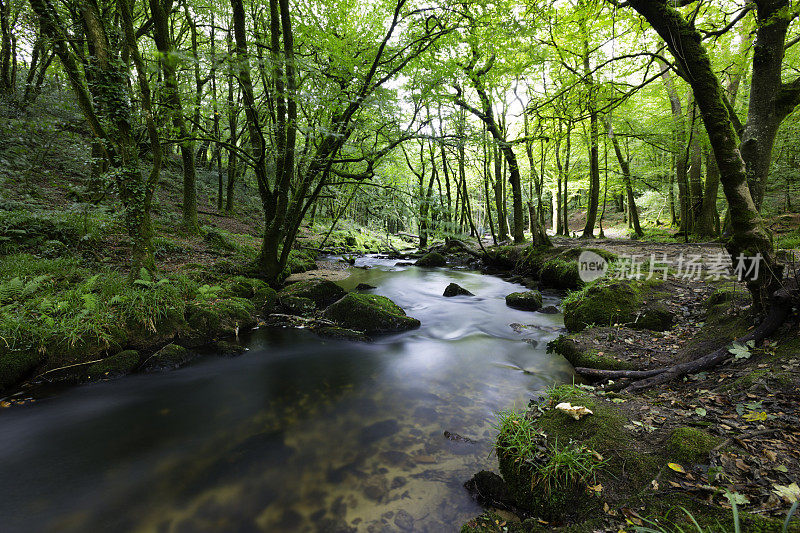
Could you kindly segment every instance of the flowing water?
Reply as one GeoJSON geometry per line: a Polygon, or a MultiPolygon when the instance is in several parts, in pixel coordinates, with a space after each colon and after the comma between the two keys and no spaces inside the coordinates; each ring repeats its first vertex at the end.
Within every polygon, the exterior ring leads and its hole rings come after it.
{"type": "MultiPolygon", "coordinates": [[[[0,532],[68,531],[153,531],[162,532],[241,531],[286,532],[323,531],[457,531],[462,523],[480,511],[461,484],[479,470],[497,468],[490,451],[496,411],[522,405],[547,386],[570,378],[570,366],[558,356],[545,355],[545,345],[562,325],[561,316],[517,311],[505,306],[504,296],[523,287],[474,272],[394,266],[396,262],[364,257],[342,285],[349,290],[362,281],[378,287],[372,293],[386,295],[423,323],[420,329],[364,343],[322,339],[306,331],[261,328],[241,340],[251,350],[232,360],[208,355],[179,370],[75,387],[30,405],[0,412],[0,532]],[[476,296],[441,297],[446,284],[456,281],[476,296]],[[469,438],[472,443],[444,438],[445,430],[469,438]]],[[[545,305],[557,303],[556,296],[545,296],[545,305]]]]}

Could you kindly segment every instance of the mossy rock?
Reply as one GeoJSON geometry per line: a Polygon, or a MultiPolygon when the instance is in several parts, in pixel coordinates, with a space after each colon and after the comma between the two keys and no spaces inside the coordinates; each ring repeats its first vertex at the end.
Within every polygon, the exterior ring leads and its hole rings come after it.
{"type": "Polygon", "coordinates": [[[444,256],[437,252],[429,252],[417,260],[415,263],[416,266],[425,267],[442,267],[446,266],[447,262],[444,256]]]}
{"type": "Polygon", "coordinates": [[[675,313],[662,301],[654,301],[650,300],[642,309],[642,312],[635,320],[631,327],[635,329],[648,329],[654,331],[664,331],[669,329],[674,325],[675,319],[675,313]]]}
{"type": "Polygon", "coordinates": [[[304,317],[312,315],[317,311],[317,307],[314,301],[309,298],[294,296],[286,296],[280,298],[280,308],[284,313],[297,316],[304,316],[304,317]]]}
{"type": "Polygon", "coordinates": [[[620,361],[609,355],[599,355],[598,350],[594,348],[589,348],[580,342],[580,336],[561,335],[547,344],[547,353],[556,353],[563,356],[574,367],[594,368],[598,369],[619,370],[625,370],[634,368],[633,365],[626,361],[620,361]]]}
{"type": "Polygon", "coordinates": [[[542,307],[542,296],[540,292],[537,291],[514,292],[505,297],[506,305],[515,309],[527,311],[536,311],[542,307]]]}
{"type": "Polygon", "coordinates": [[[37,351],[10,351],[12,352],[0,353],[0,391],[20,383],[31,375],[36,368],[44,361],[44,354],[37,351]]]}
{"type": "Polygon", "coordinates": [[[559,289],[578,289],[584,285],[584,281],[580,278],[578,262],[575,260],[569,261],[559,258],[555,258],[544,263],[541,267],[539,277],[542,284],[548,287],[559,289]]]}
{"type": "Polygon", "coordinates": [[[176,344],[168,344],[155,353],[143,363],[144,370],[150,371],[168,369],[173,369],[182,366],[192,359],[191,353],[185,348],[176,344]]]}
{"type": "Polygon", "coordinates": [[[419,327],[420,323],[417,319],[407,316],[404,310],[389,299],[383,296],[367,294],[350,293],[327,308],[323,313],[323,317],[332,321],[345,328],[363,332],[369,335],[380,334],[404,331],[419,327]]]}
{"type": "Polygon", "coordinates": [[[241,355],[247,351],[247,348],[235,342],[223,341],[217,341],[214,345],[215,354],[220,356],[229,358],[241,355]]]}
{"type": "Polygon", "coordinates": [[[443,297],[453,297],[462,295],[467,296],[475,296],[471,292],[455,283],[450,283],[445,289],[443,293],[443,297]]]}
{"type": "Polygon", "coordinates": [[[505,517],[491,511],[485,511],[480,515],[471,519],[461,526],[460,533],[526,533],[531,531],[530,524],[517,521],[509,520],[505,517]]]}
{"type": "Polygon", "coordinates": [[[711,450],[721,442],[718,438],[701,429],[690,427],[680,427],[673,430],[668,437],[666,443],[666,448],[667,458],[671,461],[681,464],[685,464],[702,463],[706,461],[711,450]]]}
{"type": "Polygon", "coordinates": [[[225,286],[225,294],[231,296],[248,299],[252,301],[256,308],[266,314],[272,312],[277,303],[277,292],[262,280],[243,276],[236,276],[230,283],[225,286]]]}
{"type": "Polygon", "coordinates": [[[293,283],[287,286],[280,291],[278,295],[282,303],[288,297],[297,297],[311,300],[320,309],[324,308],[335,302],[345,296],[347,292],[334,282],[327,280],[307,280],[293,283]]]}
{"type": "Polygon", "coordinates": [[[288,257],[287,266],[289,273],[293,274],[302,273],[307,271],[316,269],[317,267],[315,254],[304,250],[291,250],[288,257]]]}
{"type": "MultiPolygon", "coordinates": [[[[614,404],[572,386],[561,386],[552,392],[548,403],[536,407],[526,415],[535,417],[531,423],[536,431],[546,436],[547,446],[540,443],[533,461],[540,460],[543,452],[545,460],[553,447],[570,446],[583,446],[605,458],[605,463],[596,468],[593,479],[587,481],[601,483],[607,491],[613,494],[639,494],[660,470],[663,460],[652,456],[642,445],[636,434],[626,429],[627,418],[614,404]],[[565,413],[553,408],[558,402],[566,402],[587,407],[594,413],[576,420],[565,413]]],[[[530,458],[520,461],[517,457],[504,455],[508,446],[497,449],[500,470],[518,506],[534,515],[547,519],[579,521],[588,519],[600,513],[603,500],[589,496],[584,492],[576,493],[577,487],[569,488],[556,496],[543,493],[541,483],[537,477],[530,458]]],[[[498,443],[502,443],[503,434],[498,436],[498,443]]]]}
{"type": "Polygon", "coordinates": [[[117,376],[127,374],[131,372],[138,366],[140,358],[139,352],[135,350],[125,350],[102,360],[89,366],[86,373],[88,377],[93,378],[107,376],[117,376]]]}
{"type": "Polygon", "coordinates": [[[246,328],[255,324],[255,305],[248,299],[232,297],[206,302],[194,302],[187,306],[185,313],[186,322],[191,329],[206,337],[208,342],[221,335],[233,335],[241,328],[246,328]]]}
{"type": "Polygon", "coordinates": [[[573,332],[580,331],[589,326],[612,326],[616,324],[623,324],[635,329],[649,329],[660,331],[670,328],[674,321],[674,313],[662,302],[656,299],[663,295],[645,281],[609,280],[604,279],[586,286],[582,290],[571,293],[564,301],[564,322],[568,331],[573,332]],[[648,299],[643,298],[646,293],[648,299]]]}
{"type": "Polygon", "coordinates": [[[214,250],[230,253],[236,251],[237,247],[231,240],[220,232],[214,229],[210,229],[202,236],[207,245],[214,250]]]}
{"type": "Polygon", "coordinates": [[[524,254],[523,250],[528,249],[518,246],[498,246],[487,249],[484,260],[488,265],[509,270],[515,268],[524,254]]]}

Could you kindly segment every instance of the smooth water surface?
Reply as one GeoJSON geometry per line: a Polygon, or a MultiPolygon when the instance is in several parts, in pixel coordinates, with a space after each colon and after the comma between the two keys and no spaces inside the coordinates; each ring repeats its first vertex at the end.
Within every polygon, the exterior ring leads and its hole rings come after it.
{"type": "MultiPolygon", "coordinates": [[[[370,292],[390,297],[423,324],[418,330],[382,338],[370,344],[322,339],[304,330],[261,329],[241,339],[251,350],[234,360],[207,356],[180,370],[79,386],[33,405],[0,411],[0,532],[69,531],[156,531],[160,532],[243,531],[455,531],[479,510],[462,485],[475,471],[497,467],[490,453],[495,412],[516,405],[520,407],[548,385],[569,379],[570,366],[558,356],[545,355],[544,348],[562,325],[561,316],[517,311],[505,306],[504,296],[523,287],[473,272],[393,266],[396,262],[364,257],[342,285],[349,290],[362,281],[378,287],[370,292]],[[456,281],[476,296],[441,297],[446,284],[456,281]],[[473,443],[447,440],[444,431],[468,437],[473,443]]],[[[545,305],[557,303],[557,298],[545,296],[545,305]]]]}

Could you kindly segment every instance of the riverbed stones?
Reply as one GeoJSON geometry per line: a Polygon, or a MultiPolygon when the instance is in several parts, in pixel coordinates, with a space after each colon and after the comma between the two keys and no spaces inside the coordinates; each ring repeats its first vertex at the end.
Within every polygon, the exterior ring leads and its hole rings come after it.
{"type": "Polygon", "coordinates": [[[561,311],[556,306],[550,305],[548,306],[542,307],[542,308],[537,311],[544,314],[557,314],[561,311]]]}
{"type": "Polygon", "coordinates": [[[362,428],[359,435],[360,442],[364,444],[369,444],[396,434],[399,430],[399,425],[396,419],[386,419],[388,420],[379,421],[362,428]]]}
{"type": "Polygon", "coordinates": [[[448,297],[453,297],[462,295],[467,296],[475,296],[471,292],[455,283],[450,283],[444,290],[443,296],[448,297]]]}
{"type": "Polygon", "coordinates": [[[350,293],[328,307],[323,313],[323,317],[334,322],[341,327],[361,331],[368,335],[384,334],[409,330],[420,326],[419,320],[406,315],[405,311],[389,299],[383,296],[368,294],[350,293]]]}
{"type": "Polygon", "coordinates": [[[421,267],[442,267],[446,266],[447,262],[445,257],[441,254],[437,252],[429,252],[417,260],[414,264],[421,267]]]}
{"type": "Polygon", "coordinates": [[[505,299],[508,306],[517,309],[527,311],[536,311],[542,307],[542,296],[540,292],[536,291],[527,291],[523,292],[517,292],[507,295],[505,299]]]}

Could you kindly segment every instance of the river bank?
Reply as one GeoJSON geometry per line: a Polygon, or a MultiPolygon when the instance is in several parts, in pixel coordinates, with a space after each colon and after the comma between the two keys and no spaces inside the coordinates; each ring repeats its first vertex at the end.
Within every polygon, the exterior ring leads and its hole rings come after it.
{"type": "MultiPolygon", "coordinates": [[[[762,345],[733,346],[729,363],[636,393],[621,392],[627,381],[593,383],[592,374],[584,370],[586,380],[572,386],[557,387],[530,402],[529,408],[501,413],[495,449],[502,477],[483,471],[466,485],[489,511],[465,524],[461,531],[615,531],[642,526],[668,532],[698,522],[703,531],[733,531],[735,515],[744,531],[780,531],[799,494],[796,481],[800,478],[798,387],[800,380],[800,352],[796,315],[762,345]],[[564,402],[589,408],[593,413],[577,420],[555,407],[564,402]]],[[[549,344],[547,351],[564,356],[576,367],[646,371],[688,361],[726,346],[755,327],[747,292],[741,285],[720,279],[686,276],[671,267],[665,280],[600,280],[569,294],[564,303],[564,317],[568,332],[549,344]]],[[[592,244],[624,259],[635,253],[641,257],[703,257],[709,262],[721,252],[719,245],[679,245],[600,241],[592,244]]],[[[800,530],[796,515],[788,530],[800,530]]],[[[517,258],[516,270],[527,271],[517,258]]]]}

